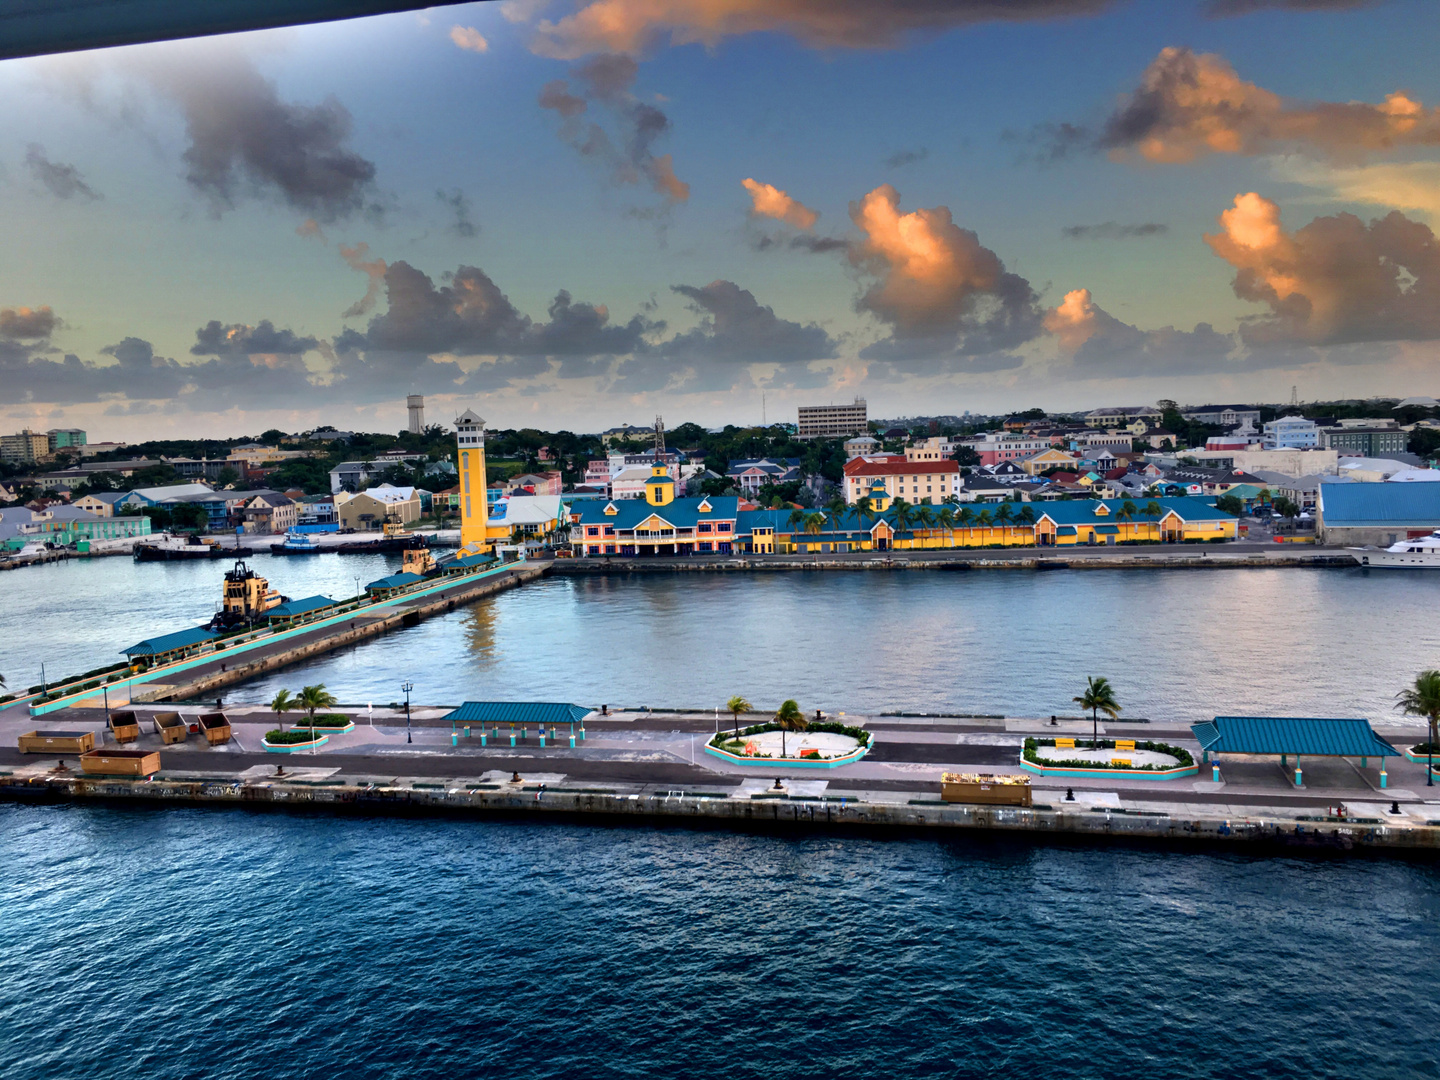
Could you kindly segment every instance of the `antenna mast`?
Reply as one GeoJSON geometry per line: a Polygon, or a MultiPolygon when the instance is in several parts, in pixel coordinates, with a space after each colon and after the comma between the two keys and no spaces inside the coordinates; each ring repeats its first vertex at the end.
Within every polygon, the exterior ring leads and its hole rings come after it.
{"type": "Polygon", "coordinates": [[[655,419],[654,429],[655,455],[657,463],[661,461],[665,452],[665,445],[663,417],[657,415],[655,419]]]}

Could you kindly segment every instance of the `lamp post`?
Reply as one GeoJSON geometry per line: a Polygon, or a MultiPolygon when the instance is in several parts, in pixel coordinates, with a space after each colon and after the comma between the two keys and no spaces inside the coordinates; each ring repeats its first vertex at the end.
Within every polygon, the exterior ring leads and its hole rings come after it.
{"type": "Polygon", "coordinates": [[[408,681],[402,684],[402,689],[406,696],[405,707],[406,711],[407,733],[407,743],[413,743],[411,731],[410,706],[410,694],[413,688],[413,683],[408,681]]]}

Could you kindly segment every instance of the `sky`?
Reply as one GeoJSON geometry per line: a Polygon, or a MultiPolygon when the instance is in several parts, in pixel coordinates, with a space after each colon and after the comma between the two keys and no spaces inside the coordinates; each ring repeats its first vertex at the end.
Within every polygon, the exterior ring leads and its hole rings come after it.
{"type": "Polygon", "coordinates": [[[506,0],[281,30],[0,62],[0,429],[85,427],[92,441],[257,433],[272,427],[401,430],[407,393],[424,393],[431,423],[474,407],[492,426],[597,431],[616,424],[793,422],[797,405],[866,399],[878,418],[1149,403],[1311,400],[1440,392],[1440,69],[1440,7],[1431,0],[608,0],[506,0]]]}

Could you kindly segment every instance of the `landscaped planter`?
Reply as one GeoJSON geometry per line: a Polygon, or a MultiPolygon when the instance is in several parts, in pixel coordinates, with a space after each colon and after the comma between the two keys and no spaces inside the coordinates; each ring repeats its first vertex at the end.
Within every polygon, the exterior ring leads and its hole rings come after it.
{"type": "MultiPolygon", "coordinates": [[[[865,730],[835,723],[815,723],[804,731],[788,734],[785,741],[794,745],[795,754],[745,753],[744,749],[724,745],[737,741],[733,733],[722,733],[712,738],[705,746],[706,752],[722,760],[741,766],[771,766],[782,765],[788,768],[832,769],[861,760],[873,744],[873,735],[865,730]],[[799,745],[808,734],[840,736],[850,742],[854,749],[838,748],[825,757],[825,750],[809,751],[799,745]]],[[[768,723],[750,727],[741,732],[738,741],[754,745],[756,737],[779,731],[778,724],[768,723]]]]}
{"type": "MultiPolygon", "coordinates": [[[[1168,755],[1176,759],[1178,763],[1172,767],[1144,767],[1092,764],[1081,759],[1047,761],[1038,757],[1036,751],[1039,746],[1056,746],[1055,740],[1026,738],[1019,764],[1021,768],[1034,775],[1062,778],[1125,778],[1149,780],[1167,780],[1197,775],[1199,768],[1192,755],[1182,748],[1154,742],[1136,742],[1132,752],[1145,752],[1168,755]]],[[[1101,740],[1098,749],[1115,749],[1115,740],[1101,740]]]]}
{"type": "Polygon", "coordinates": [[[310,732],[306,729],[301,732],[307,737],[304,741],[275,743],[270,742],[269,734],[262,739],[262,746],[267,752],[280,753],[294,753],[314,749],[324,745],[328,742],[329,734],[322,734],[317,731],[313,740],[308,739],[310,732]]]}
{"type": "Polygon", "coordinates": [[[1431,759],[1436,765],[1440,765],[1440,749],[1433,754],[1433,758],[1427,759],[1426,753],[1419,748],[1427,744],[1417,744],[1405,748],[1402,752],[1404,757],[1412,763],[1425,764],[1431,759]]]}
{"type": "Polygon", "coordinates": [[[303,730],[308,731],[313,727],[315,731],[330,734],[337,734],[350,732],[355,730],[355,724],[352,718],[338,714],[333,714],[329,716],[317,716],[312,724],[310,720],[306,719],[299,721],[295,724],[294,730],[303,730]]]}

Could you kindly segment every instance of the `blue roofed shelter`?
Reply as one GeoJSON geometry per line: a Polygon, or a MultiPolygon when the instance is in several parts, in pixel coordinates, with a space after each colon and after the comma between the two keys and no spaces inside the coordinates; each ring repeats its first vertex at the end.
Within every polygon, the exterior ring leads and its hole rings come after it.
{"type": "Polygon", "coordinates": [[[366,591],[379,599],[388,598],[397,594],[412,586],[425,580],[422,575],[402,572],[385,577],[369,583],[365,587],[366,591]]]}
{"type": "Polygon", "coordinates": [[[1203,761],[1210,761],[1210,755],[1224,753],[1279,756],[1282,769],[1288,769],[1288,756],[1295,756],[1294,784],[1303,787],[1301,756],[1359,758],[1361,768],[1367,767],[1369,758],[1381,758],[1380,787],[1386,786],[1385,757],[1400,757],[1399,751],[1375,733],[1365,718],[1217,717],[1211,721],[1197,723],[1190,728],[1200,744],[1203,761]]]}
{"type": "Polygon", "coordinates": [[[289,601],[272,608],[266,613],[271,626],[289,626],[314,618],[317,613],[334,606],[335,601],[323,595],[316,595],[310,597],[289,601]]]}
{"type": "Polygon", "coordinates": [[[451,721],[453,733],[457,725],[470,726],[479,725],[483,736],[488,726],[498,729],[501,724],[521,728],[522,732],[532,727],[542,730],[567,725],[580,724],[583,738],[583,721],[594,709],[568,703],[522,702],[493,702],[467,701],[441,719],[451,721]]]}
{"type": "Polygon", "coordinates": [[[199,651],[219,635],[201,626],[147,639],[121,650],[132,662],[144,661],[150,664],[166,663],[199,651]]]}

